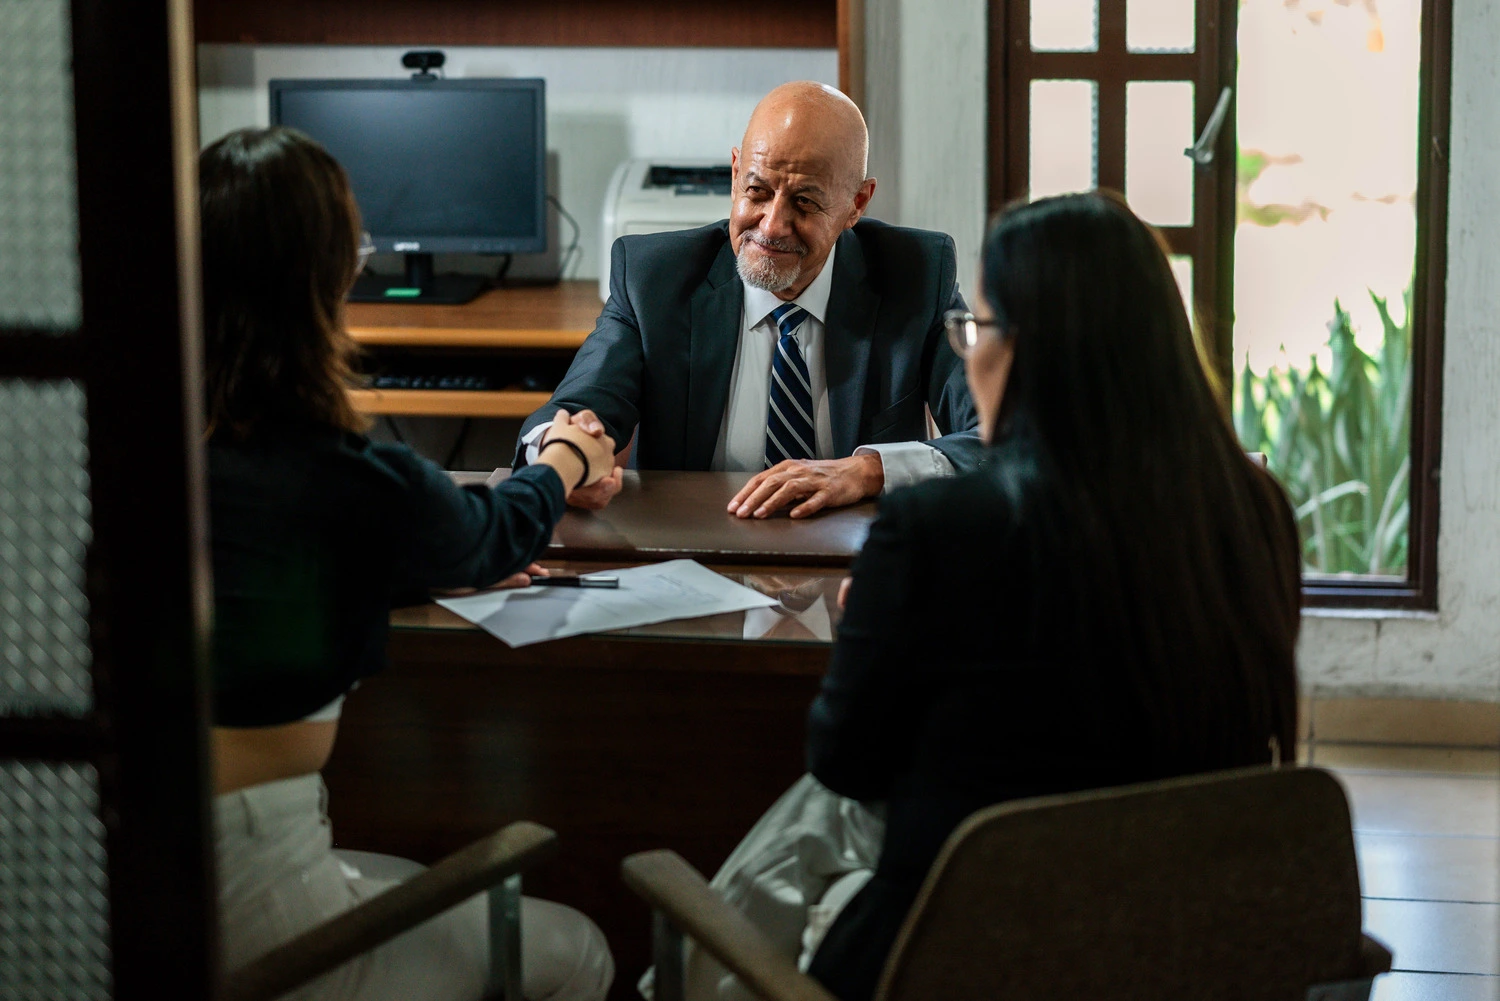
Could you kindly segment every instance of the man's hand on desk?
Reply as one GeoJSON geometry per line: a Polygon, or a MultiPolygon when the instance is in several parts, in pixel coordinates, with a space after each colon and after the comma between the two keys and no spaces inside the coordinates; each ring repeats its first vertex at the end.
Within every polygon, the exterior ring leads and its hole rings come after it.
{"type": "Polygon", "coordinates": [[[884,468],[877,454],[860,454],[837,460],[787,460],[752,477],[730,502],[728,511],[740,518],[765,518],[793,504],[790,514],[791,518],[804,518],[823,509],[846,506],[879,494],[884,486],[884,468]]]}

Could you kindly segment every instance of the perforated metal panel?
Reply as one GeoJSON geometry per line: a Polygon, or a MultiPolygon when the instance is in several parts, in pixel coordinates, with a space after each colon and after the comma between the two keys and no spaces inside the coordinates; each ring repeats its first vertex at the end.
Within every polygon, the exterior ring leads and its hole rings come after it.
{"type": "Polygon", "coordinates": [[[33,1001],[102,1001],[112,995],[103,828],[99,819],[98,778],[92,766],[0,761],[0,998],[33,1001]]]}
{"type": "MultiPolygon", "coordinates": [[[[84,394],[74,382],[0,381],[0,715],[32,715],[45,712],[82,715],[92,707],[91,661],[84,561],[91,533],[84,394]]],[[[1,9],[16,0],[0,0],[1,9]]]]}
{"type": "Polygon", "coordinates": [[[65,0],[0,0],[0,326],[26,326],[66,332],[79,326],[80,308],[69,7],[65,0]]]}

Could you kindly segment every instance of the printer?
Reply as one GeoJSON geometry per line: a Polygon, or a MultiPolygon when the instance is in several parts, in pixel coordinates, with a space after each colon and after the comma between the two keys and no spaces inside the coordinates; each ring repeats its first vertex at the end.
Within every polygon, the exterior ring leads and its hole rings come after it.
{"type": "Polygon", "coordinates": [[[728,218],[731,204],[731,166],[721,161],[682,159],[656,161],[633,159],[621,163],[614,172],[608,185],[603,208],[600,289],[600,299],[608,299],[612,245],[619,236],[657,233],[697,228],[728,218]]]}

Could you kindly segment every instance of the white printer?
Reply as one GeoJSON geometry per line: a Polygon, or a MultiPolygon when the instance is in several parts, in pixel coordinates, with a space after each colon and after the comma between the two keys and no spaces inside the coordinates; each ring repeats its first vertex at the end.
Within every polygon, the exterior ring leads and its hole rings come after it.
{"type": "Polygon", "coordinates": [[[728,217],[731,204],[731,166],[721,161],[682,159],[663,161],[633,159],[621,163],[614,172],[608,186],[603,206],[600,289],[601,299],[608,299],[612,244],[619,236],[655,233],[697,228],[728,217]]]}

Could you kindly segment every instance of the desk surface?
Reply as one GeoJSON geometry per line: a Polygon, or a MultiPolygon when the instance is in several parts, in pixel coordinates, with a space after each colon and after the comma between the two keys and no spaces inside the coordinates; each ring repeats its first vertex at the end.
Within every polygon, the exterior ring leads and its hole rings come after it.
{"type": "MultiPolygon", "coordinates": [[[[796,520],[783,516],[760,520],[735,518],[726,511],[727,503],[750,477],[748,473],[625,471],[623,489],[603,512],[569,510],[557,527],[546,558],[591,561],[655,562],[686,557],[716,564],[835,568],[848,567],[863,545],[877,510],[874,500],[796,520]]],[[[454,473],[459,482],[481,482],[493,473],[454,473]]]]}
{"type": "Polygon", "coordinates": [[[547,286],[526,286],[491,290],[465,305],[428,305],[405,303],[351,304],[346,309],[350,335],[361,345],[394,347],[448,347],[532,349],[577,349],[591,332],[602,307],[595,282],[569,281],[547,286]]]}

